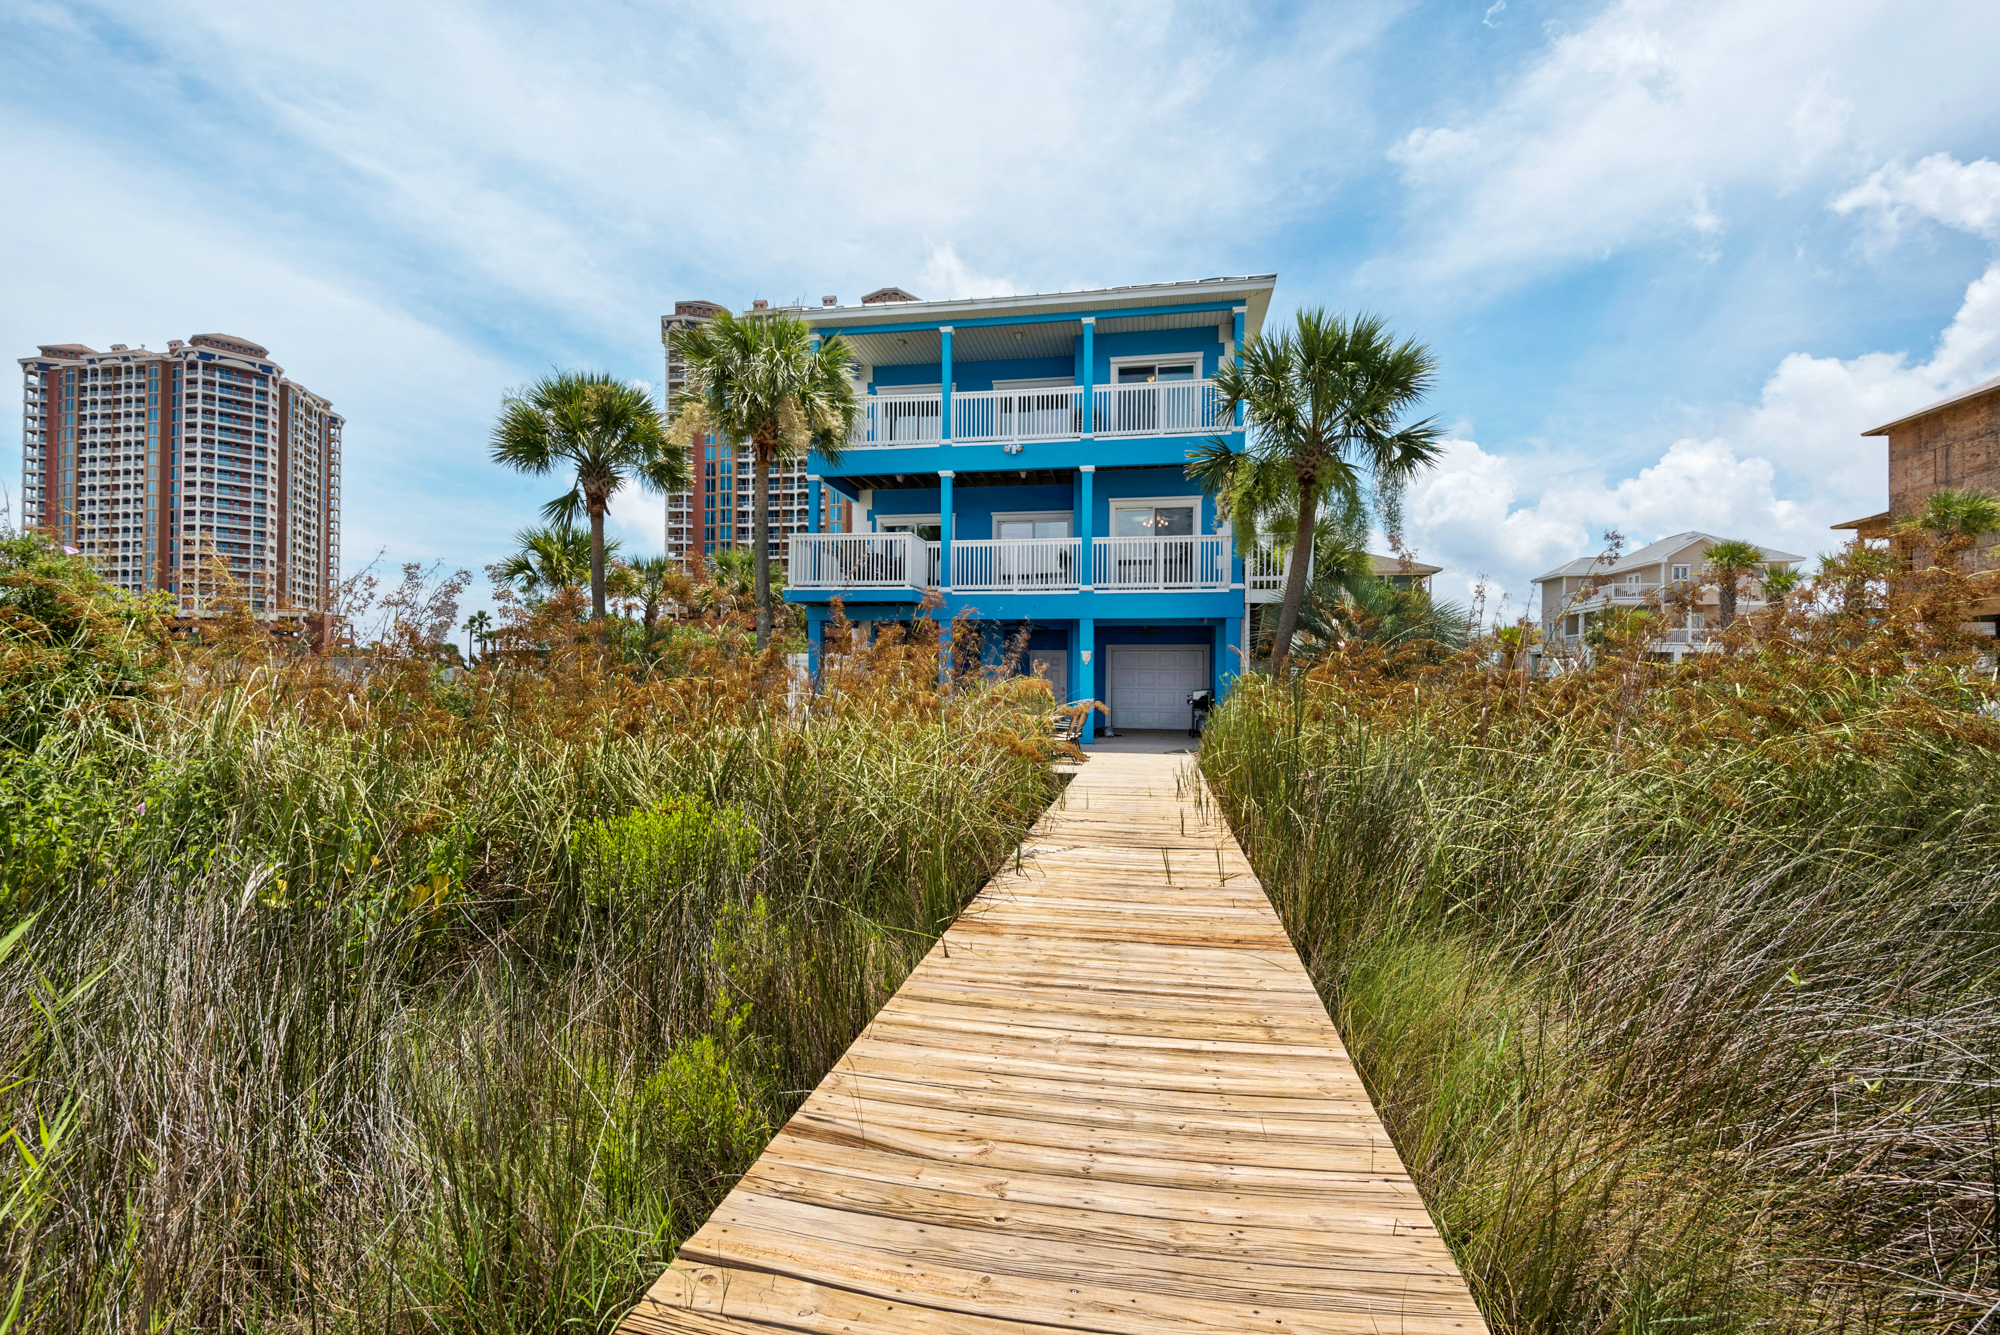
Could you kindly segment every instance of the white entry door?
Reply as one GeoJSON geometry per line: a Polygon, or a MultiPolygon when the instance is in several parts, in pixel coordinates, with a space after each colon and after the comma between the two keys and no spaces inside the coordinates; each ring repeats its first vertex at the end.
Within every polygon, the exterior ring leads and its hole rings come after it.
{"type": "Polygon", "coordinates": [[[1108,654],[1111,725],[1117,729],[1166,729],[1185,730],[1190,726],[1191,709],[1187,702],[1188,693],[1207,687],[1209,679],[1208,650],[1206,646],[1109,646],[1108,654]]]}
{"type": "Polygon", "coordinates": [[[1048,682],[1058,705],[1071,704],[1067,691],[1067,668],[1068,652],[1064,650],[1029,651],[1027,668],[1030,675],[1040,675],[1048,682]]]}

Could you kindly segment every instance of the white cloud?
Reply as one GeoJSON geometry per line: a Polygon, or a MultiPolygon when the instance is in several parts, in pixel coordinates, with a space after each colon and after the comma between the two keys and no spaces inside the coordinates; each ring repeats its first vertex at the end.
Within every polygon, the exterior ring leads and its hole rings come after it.
{"type": "Polygon", "coordinates": [[[1742,193],[1767,196],[1854,166],[1864,153],[1878,162],[1912,140],[1933,142],[1954,121],[1977,132],[1991,103],[1984,66],[1959,54],[2000,43],[2000,6],[1966,6],[1922,24],[1889,0],[1859,0],[1832,6],[1817,0],[1613,0],[1571,30],[1551,24],[1548,44],[1486,104],[1455,121],[1410,132],[1386,152],[1412,190],[1402,245],[1365,266],[1366,280],[1422,296],[1456,292],[1491,293],[1637,245],[1671,239],[1691,219],[1706,234],[1718,204],[1742,193]],[[1950,50],[1941,52],[1938,39],[1945,24],[1952,29],[1950,50]]]}
{"type": "Polygon", "coordinates": [[[1881,240],[1892,244],[1916,220],[1931,221],[1992,240],[2000,240],[2000,164],[1988,158],[1962,164],[1947,153],[1935,153],[1909,167],[1899,162],[1884,165],[1833,201],[1832,209],[1841,214],[1864,212],[1881,240]]]}
{"type": "Polygon", "coordinates": [[[1685,438],[1672,443],[1656,463],[1627,478],[1609,482],[1594,473],[1575,474],[1547,488],[1532,502],[1522,503],[1523,486],[1516,465],[1468,440],[1452,440],[1439,467],[1412,487],[1406,505],[1411,540],[1425,560],[1447,567],[1437,586],[1442,596],[1463,597],[1480,575],[1488,577],[1489,603],[1505,594],[1517,609],[1533,596],[1533,577],[1571,558],[1601,551],[1606,530],[1621,531],[1634,545],[1691,528],[1782,545],[1805,534],[1797,505],[1775,495],[1775,467],[1763,457],[1741,457],[1729,440],[1685,438]]]}
{"type": "Polygon", "coordinates": [[[607,516],[607,529],[625,542],[625,554],[629,556],[657,555],[664,550],[665,532],[664,498],[661,494],[634,484],[627,484],[612,495],[607,516]]]}
{"type": "Polygon", "coordinates": [[[920,294],[924,299],[975,298],[1014,295],[1021,291],[1013,276],[986,276],[975,273],[961,260],[952,245],[934,246],[922,273],[920,294]]]}
{"type": "MultiPolygon", "coordinates": [[[[1830,524],[1880,511],[1886,504],[1886,443],[1860,433],[2000,373],[2000,261],[1969,283],[1959,309],[1925,360],[1913,362],[1906,352],[1872,352],[1846,359],[1797,352],[1780,359],[1754,403],[1725,411],[1722,435],[1674,440],[1654,464],[1616,482],[1580,469],[1526,502],[1518,466],[1467,440],[1452,440],[1438,468],[1412,488],[1407,507],[1412,540],[1433,562],[1447,565],[1439,590],[1458,593],[1479,573],[1490,573],[1516,606],[1526,603],[1533,575],[1562,561],[1601,549],[1600,532],[1615,527],[1637,543],[1691,528],[1749,539],[1811,556],[1839,545],[1830,524]]],[[[1936,154],[1913,169],[1882,168],[1834,204],[1836,209],[1908,209],[1960,230],[1986,235],[1995,227],[1984,172],[1936,154]]]]}

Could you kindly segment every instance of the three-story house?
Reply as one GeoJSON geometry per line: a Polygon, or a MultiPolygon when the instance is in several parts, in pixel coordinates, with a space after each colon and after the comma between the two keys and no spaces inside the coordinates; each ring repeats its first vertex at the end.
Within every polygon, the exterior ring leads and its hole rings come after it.
{"type": "Polygon", "coordinates": [[[1215,436],[1243,449],[1241,414],[1223,415],[1211,377],[1262,324],[1276,279],[1265,275],[992,299],[883,301],[803,312],[815,335],[842,335],[855,353],[864,412],[848,447],[836,461],[814,453],[807,466],[813,531],[790,538],[784,597],[805,607],[815,670],[834,598],[860,633],[925,614],[949,626],[963,614],[989,663],[1025,633],[1028,665],[1047,677],[1060,700],[1104,700],[1113,729],[1187,728],[1189,692],[1206,687],[1221,697],[1241,668],[1247,600],[1275,597],[1283,570],[1267,551],[1244,557],[1185,466],[1193,449],[1215,436]],[[851,501],[851,532],[820,532],[822,486],[851,501]]]}

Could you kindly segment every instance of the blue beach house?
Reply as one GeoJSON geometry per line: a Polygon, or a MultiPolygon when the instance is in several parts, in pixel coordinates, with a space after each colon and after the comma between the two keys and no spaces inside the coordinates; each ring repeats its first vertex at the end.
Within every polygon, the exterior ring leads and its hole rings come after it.
{"type": "Polygon", "coordinates": [[[841,334],[853,347],[865,410],[849,447],[837,464],[815,453],[808,463],[809,513],[818,524],[824,486],[853,501],[851,532],[810,531],[789,537],[785,598],[805,606],[815,670],[834,598],[859,632],[928,613],[945,622],[968,613],[990,661],[1025,630],[1028,668],[1046,675],[1061,700],[1104,700],[1114,730],[1187,728],[1189,692],[1207,687],[1220,699],[1241,669],[1247,604],[1280,596],[1283,561],[1261,547],[1242,553],[1185,467],[1191,450],[1215,435],[1243,448],[1242,421],[1220,415],[1211,377],[1265,318],[1276,278],[1264,275],[977,300],[922,301],[890,288],[855,306],[830,306],[802,313],[816,335],[841,334]],[[943,605],[923,614],[918,606],[933,589],[943,605]]]}

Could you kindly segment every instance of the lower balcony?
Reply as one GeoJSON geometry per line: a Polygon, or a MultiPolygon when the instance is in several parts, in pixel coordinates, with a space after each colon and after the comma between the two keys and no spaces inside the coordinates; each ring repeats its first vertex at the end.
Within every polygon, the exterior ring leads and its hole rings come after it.
{"type": "MultiPolygon", "coordinates": [[[[941,544],[900,533],[875,535],[811,534],[791,536],[786,575],[787,588],[801,590],[924,590],[941,585],[941,544]]],[[[1214,592],[1235,589],[1233,540],[1227,535],[1149,538],[1097,538],[1090,542],[1088,584],[1096,590],[1123,592],[1214,592]]],[[[1079,538],[962,540],[951,543],[951,589],[955,592],[1068,593],[1085,588],[1084,545],[1079,538]]],[[[1273,598],[1282,587],[1284,560],[1260,549],[1247,560],[1273,598]]]]}

